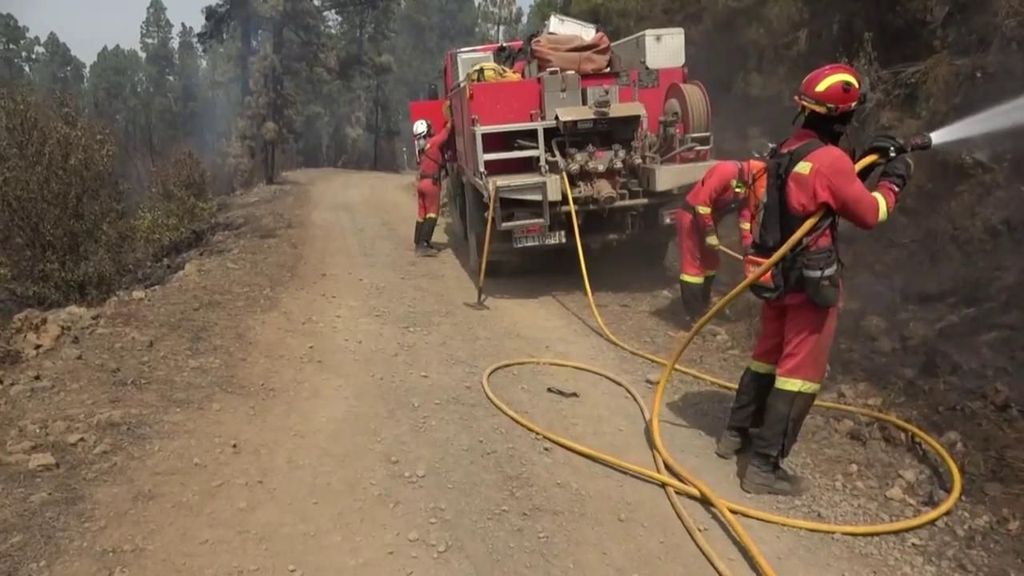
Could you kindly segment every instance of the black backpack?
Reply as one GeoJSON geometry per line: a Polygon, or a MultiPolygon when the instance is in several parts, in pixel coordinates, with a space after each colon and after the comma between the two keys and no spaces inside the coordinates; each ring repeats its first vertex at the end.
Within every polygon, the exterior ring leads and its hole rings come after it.
{"type": "MultiPolygon", "coordinates": [[[[806,221],[806,217],[793,215],[787,208],[786,191],[789,177],[801,164],[808,155],[826,145],[815,138],[785,153],[776,148],[766,158],[766,183],[763,199],[752,194],[750,198],[752,215],[751,229],[754,234],[750,253],[746,260],[746,269],[748,275],[770,258],[793,234],[806,221]]],[[[806,248],[810,240],[835,223],[834,215],[828,212],[817,224],[810,234],[767,273],[751,285],[751,293],[763,300],[775,300],[790,292],[804,288],[803,275],[808,272],[812,273],[816,270],[833,275],[832,265],[824,260],[836,261],[835,251],[831,249],[825,254],[808,256],[806,248]],[[822,264],[817,263],[817,259],[822,259],[822,264]],[[813,269],[804,271],[810,265],[813,269]]]]}

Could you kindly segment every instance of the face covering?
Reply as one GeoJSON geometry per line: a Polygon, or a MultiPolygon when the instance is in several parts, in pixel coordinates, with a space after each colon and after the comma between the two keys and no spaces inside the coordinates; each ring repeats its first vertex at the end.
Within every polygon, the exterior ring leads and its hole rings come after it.
{"type": "Polygon", "coordinates": [[[809,111],[805,114],[802,127],[812,131],[822,139],[826,143],[838,146],[840,142],[846,134],[848,126],[852,122],[855,110],[833,116],[829,116],[817,113],[818,112],[809,111]]]}

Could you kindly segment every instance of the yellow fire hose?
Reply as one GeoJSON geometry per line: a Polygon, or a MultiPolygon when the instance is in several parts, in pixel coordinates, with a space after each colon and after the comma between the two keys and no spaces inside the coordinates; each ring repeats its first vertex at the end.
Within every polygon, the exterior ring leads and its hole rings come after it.
{"type": "MultiPolygon", "coordinates": [[[[602,333],[609,342],[634,355],[665,367],[655,389],[652,409],[648,412],[639,394],[622,380],[602,370],[585,364],[554,359],[527,358],[501,362],[486,369],[482,377],[482,385],[485,395],[502,412],[524,428],[582,456],[662,485],[677,515],[698,547],[719,574],[726,576],[731,573],[687,515],[676,497],[677,493],[702,501],[714,508],[738,541],[758,573],[764,576],[776,576],[775,571],[734,515],[739,515],[773,524],[817,532],[867,536],[909,531],[933,522],[951,510],[962,493],[962,476],[952,456],[939,442],[917,427],[896,417],[868,409],[818,400],[816,406],[868,417],[890,424],[911,435],[930,448],[946,467],[950,474],[951,488],[947,497],[936,507],[911,518],[879,524],[832,524],[782,516],[722,499],[707,486],[675,461],[663,443],[659,416],[667,384],[674,371],[725,389],[736,389],[734,384],[680,365],[679,360],[701,330],[719,313],[794,248],[823,215],[823,210],[816,213],[765,263],[714,305],[693,327],[668,360],[640,350],[620,340],[608,329],[597,307],[590,282],[570,185],[564,172],[562,178],[568,204],[585,291],[592,314],[602,333]],[[634,464],[575,442],[547,430],[521,416],[501,401],[490,387],[490,376],[503,369],[528,364],[568,368],[588,372],[602,377],[625,389],[637,404],[648,423],[656,471],[634,464]]],[[[878,161],[880,157],[872,155],[859,162],[856,167],[858,172],[878,161]]],[[[481,266],[486,264],[490,247],[490,235],[486,234],[481,266]]],[[[482,270],[478,289],[482,287],[482,270]]]]}

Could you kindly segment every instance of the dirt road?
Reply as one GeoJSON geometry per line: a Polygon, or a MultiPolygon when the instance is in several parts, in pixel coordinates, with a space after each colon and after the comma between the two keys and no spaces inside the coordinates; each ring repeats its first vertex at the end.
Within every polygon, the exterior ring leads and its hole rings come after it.
{"type": "MultiPolygon", "coordinates": [[[[66,539],[59,560],[44,564],[60,575],[395,574],[472,575],[476,574],[699,575],[712,573],[675,519],[660,489],[591,463],[534,438],[498,413],[481,394],[481,370],[499,360],[523,356],[550,356],[592,363],[621,375],[642,389],[651,367],[612,348],[569,312],[584,313],[573,270],[544,281],[496,281],[488,312],[463,306],[474,297],[473,286],[455,251],[447,250],[436,260],[412,258],[412,186],[403,176],[309,170],[292,176],[291,229],[254,251],[207,256],[199,270],[221,269],[225,257],[258,276],[266,289],[231,287],[232,314],[197,303],[194,310],[229,342],[213,350],[192,377],[214,378],[216,391],[199,405],[168,410],[166,424],[148,434],[140,448],[128,452],[106,483],[84,495],[85,527],[66,539]]],[[[525,414],[582,441],[650,467],[640,415],[620,390],[598,379],[564,372],[526,368],[500,374],[495,383],[503,397],[525,414]],[[580,392],[581,398],[564,399],[545,392],[552,385],[580,392]]],[[[850,541],[746,522],[782,575],[892,574],[892,570],[864,557],[850,541]]],[[[749,502],[738,490],[734,466],[712,458],[710,432],[725,401],[720,397],[690,422],[677,411],[666,413],[667,438],[679,457],[725,495],[749,502]]],[[[686,503],[739,575],[752,573],[713,519],[692,502],[686,503]]],[[[658,320],[619,294],[610,319],[630,317],[641,325],[658,320]]],[[[671,344],[661,325],[650,324],[646,346],[664,353],[671,344]]],[[[735,372],[735,359],[698,350],[694,358],[735,372]]],[[[151,298],[173,299],[176,284],[151,298]]]]}

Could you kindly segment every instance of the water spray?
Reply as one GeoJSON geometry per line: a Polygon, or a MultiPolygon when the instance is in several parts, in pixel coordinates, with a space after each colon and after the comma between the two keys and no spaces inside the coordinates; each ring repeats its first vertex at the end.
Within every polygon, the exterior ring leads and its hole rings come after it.
{"type": "Polygon", "coordinates": [[[1007,131],[1024,126],[1024,94],[1014,99],[1005,102],[960,120],[927,134],[919,134],[906,138],[897,139],[900,145],[880,154],[880,161],[890,159],[899,154],[925,150],[970,138],[1007,131]]]}
{"type": "Polygon", "coordinates": [[[1024,126],[1024,94],[1013,99],[1002,103],[929,133],[934,146],[939,146],[974,137],[1001,132],[1024,126]]]}

